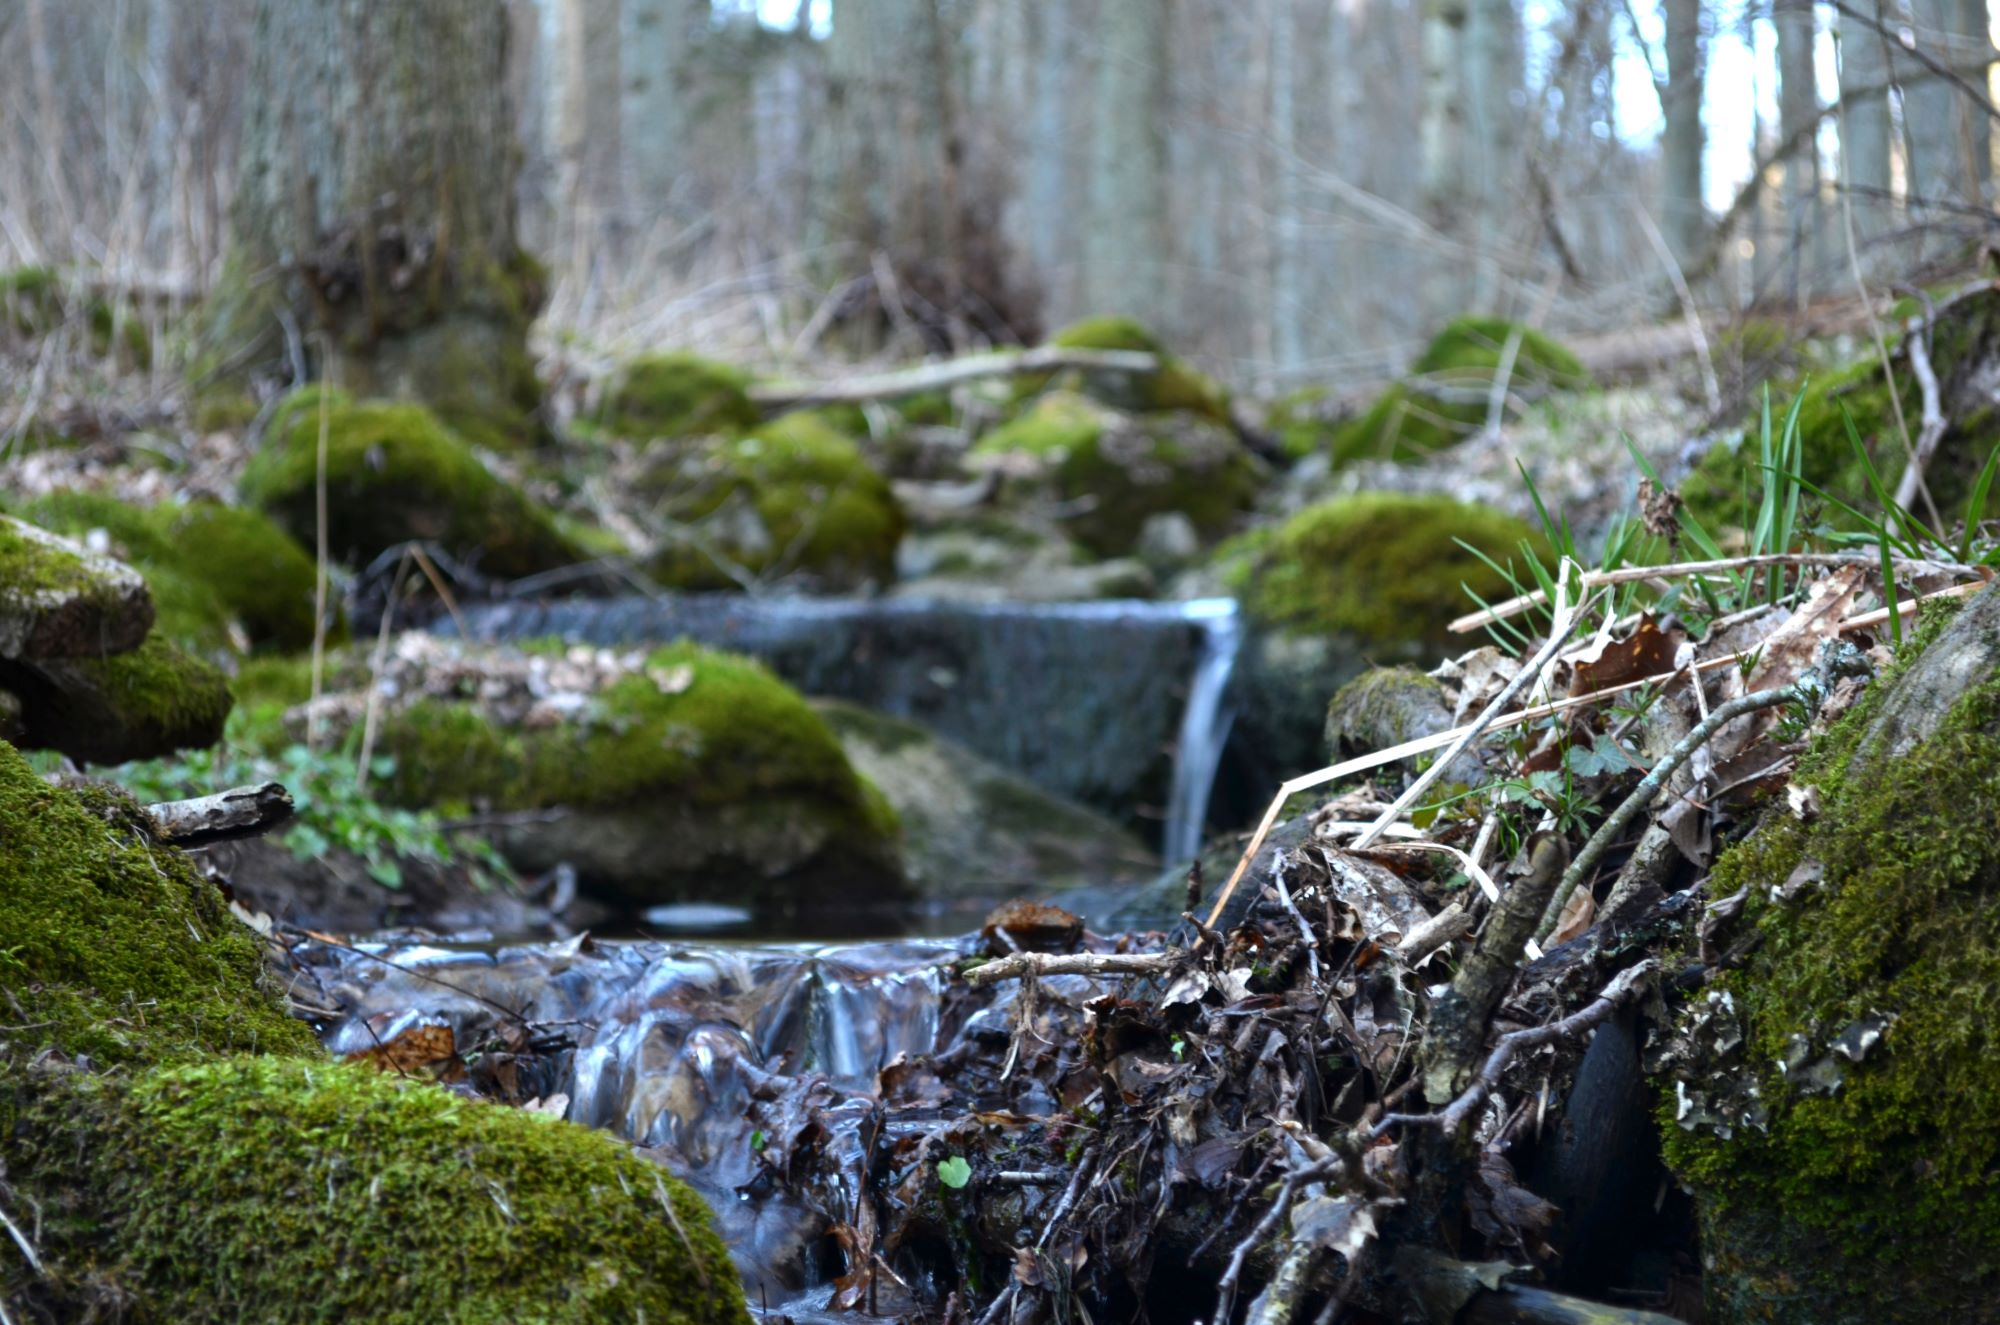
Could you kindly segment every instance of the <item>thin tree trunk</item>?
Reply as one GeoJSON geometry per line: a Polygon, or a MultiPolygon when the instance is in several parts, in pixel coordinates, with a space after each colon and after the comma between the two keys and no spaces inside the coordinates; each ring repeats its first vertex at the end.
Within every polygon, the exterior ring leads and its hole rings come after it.
{"type": "MultiPolygon", "coordinates": [[[[1811,0],[1780,0],[1772,14],[1777,33],[1780,76],[1780,136],[1783,141],[1811,131],[1819,112],[1814,61],[1815,22],[1811,0]]],[[[1822,265],[1820,239],[1823,233],[1819,211],[1819,157],[1815,146],[1810,144],[1792,155],[1785,165],[1784,201],[1787,297],[1801,303],[1813,293],[1809,285],[1822,265]]]]}
{"type": "Polygon", "coordinates": [[[1100,55],[1094,97],[1093,145],[1085,279],[1095,310],[1155,320],[1164,312],[1158,297],[1167,268],[1165,124],[1169,34],[1176,0],[1101,0],[1096,38],[1100,55]]]}
{"type": "Polygon", "coordinates": [[[568,259],[582,272],[598,257],[615,258],[619,251],[622,207],[621,96],[621,0],[561,0],[558,15],[556,150],[563,178],[562,200],[569,217],[568,259]]]}
{"type": "Polygon", "coordinates": [[[1665,124],[1662,146],[1664,231],[1675,258],[1684,265],[1694,262],[1706,247],[1708,226],[1703,191],[1704,126],[1702,117],[1705,71],[1701,0],[1664,0],[1666,80],[1663,105],[1665,124]]]}
{"type": "Polygon", "coordinates": [[[666,208],[682,169],[683,141],[688,131],[683,68],[697,48],[700,29],[707,21],[708,0],[624,0],[624,31],[619,69],[623,78],[622,125],[628,195],[638,226],[643,228],[666,208]]]}
{"type": "Polygon", "coordinates": [[[1301,369],[1306,359],[1304,340],[1306,266],[1302,249],[1302,211],[1296,87],[1297,63],[1302,54],[1296,0],[1270,0],[1271,126],[1275,195],[1272,211],[1272,283],[1270,309],[1276,366],[1282,374],[1301,369]]]}
{"type": "MultiPolygon", "coordinates": [[[[1857,243],[1879,235],[1888,227],[1889,213],[1891,120],[1886,86],[1889,76],[1888,52],[1879,31],[1844,14],[1838,18],[1840,87],[1844,105],[1840,133],[1842,182],[1848,191],[1846,204],[1851,208],[1857,243]]],[[[1877,0],[1848,0],[1859,12],[1880,21],[1895,17],[1877,0]]]]}
{"type": "Polygon", "coordinates": [[[297,327],[316,356],[322,339],[339,353],[342,384],[358,394],[424,399],[475,440],[501,446],[529,440],[540,393],[526,348],[527,326],[542,298],[540,269],[517,245],[513,186],[514,154],[506,92],[508,22],[501,0],[432,0],[421,6],[361,0],[258,0],[229,255],[209,308],[207,347],[217,365],[283,363],[283,326],[297,327]]]}

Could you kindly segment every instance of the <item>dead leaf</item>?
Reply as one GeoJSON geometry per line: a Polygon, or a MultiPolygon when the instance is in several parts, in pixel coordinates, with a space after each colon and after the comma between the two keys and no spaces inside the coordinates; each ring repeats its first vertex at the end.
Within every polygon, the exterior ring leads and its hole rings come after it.
{"type": "Polygon", "coordinates": [[[1375,1237],[1377,1231],[1371,1204],[1361,1200],[1320,1196],[1302,1202],[1293,1210],[1292,1223],[1295,1238],[1338,1253],[1350,1261],[1375,1237]]]}
{"type": "Polygon", "coordinates": [[[1576,938],[1587,931],[1595,921],[1596,901],[1591,891],[1585,887],[1579,887],[1572,894],[1563,909],[1547,946],[1552,947],[1576,938]]]}
{"type": "Polygon", "coordinates": [[[415,1073],[442,1063],[449,1063],[455,1056],[455,1037],[450,1025],[419,1024],[384,1043],[347,1055],[347,1062],[367,1062],[382,1070],[402,1074],[415,1073]]]}
{"type": "Polygon", "coordinates": [[[1680,634],[1663,632],[1649,613],[1625,640],[1593,644],[1584,654],[1572,659],[1573,667],[1569,694],[1573,696],[1590,693],[1635,681],[1674,672],[1680,634]]]}

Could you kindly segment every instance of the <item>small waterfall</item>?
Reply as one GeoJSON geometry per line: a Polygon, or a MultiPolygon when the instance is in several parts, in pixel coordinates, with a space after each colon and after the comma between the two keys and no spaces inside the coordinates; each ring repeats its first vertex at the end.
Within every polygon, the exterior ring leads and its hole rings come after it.
{"type": "Polygon", "coordinates": [[[1200,851],[1209,798],[1234,716],[1225,703],[1241,640],[1241,624],[1235,600],[1226,598],[1192,600],[1181,606],[1186,619],[1203,626],[1203,647],[1191,679],[1180,726],[1162,847],[1163,860],[1171,864],[1193,859],[1200,851]]]}

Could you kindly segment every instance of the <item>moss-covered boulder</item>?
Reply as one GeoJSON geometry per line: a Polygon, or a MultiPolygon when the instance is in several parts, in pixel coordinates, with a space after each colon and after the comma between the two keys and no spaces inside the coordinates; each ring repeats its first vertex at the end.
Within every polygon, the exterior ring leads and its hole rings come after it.
{"type": "MultiPolygon", "coordinates": [[[[1907,465],[1905,429],[1912,444],[1919,435],[1924,410],[1921,387],[1899,340],[1891,342],[1896,390],[1893,397],[1879,357],[1873,354],[1829,373],[1810,375],[1789,392],[1774,392],[1771,406],[1774,449],[1788,408],[1797,399],[1798,471],[1806,480],[1850,505],[1872,513],[1878,505],[1848,431],[1849,418],[1885,488],[1893,493],[1907,465]]],[[[1947,428],[1924,472],[1925,483],[1945,522],[1961,517],[1970,487],[2000,442],[2000,408],[1995,407],[1992,382],[2000,367],[2000,292],[1986,291],[1955,302],[1940,315],[1931,333],[1930,354],[1947,428]]],[[[1754,517],[1763,487],[1760,409],[1742,433],[1713,445],[1679,487],[1690,512],[1711,529],[1747,525],[1754,517]]],[[[1853,519],[1809,493],[1804,500],[1834,526],[1853,526],[1853,519]]],[[[1913,505],[1920,519],[1929,520],[1920,499],[1913,505]]]]}
{"type": "Polygon", "coordinates": [[[303,545],[316,542],[316,482],[324,400],[329,549],[334,557],[350,564],[365,564],[384,549],[409,540],[432,540],[491,575],[516,578],[587,559],[561,534],[548,513],[482,463],[477,453],[422,405],[375,400],[356,401],[341,391],[308,387],[290,395],[273,416],[263,450],[247,465],[239,484],[244,502],[266,512],[303,545]]]}
{"type": "Polygon", "coordinates": [[[101,532],[114,554],[143,572],[156,604],[158,634],[201,652],[231,651],[238,637],[249,645],[296,651],[312,645],[315,568],[299,543],[259,511],[212,502],[173,502],[144,509],[102,494],[73,490],[49,495],[24,507],[24,514],[46,528],[83,540],[101,532]]]}
{"type": "MultiPolygon", "coordinates": [[[[770,919],[837,903],[896,903],[907,896],[894,811],[852,767],[831,729],[803,698],[755,661],[680,643],[643,654],[469,648],[412,636],[399,644],[387,673],[399,694],[381,704],[375,748],[395,761],[380,785],[385,798],[406,806],[498,813],[493,840],[522,869],[539,871],[567,861],[599,897],[636,907],[688,900],[720,900],[754,907],[770,919]]],[[[277,692],[296,703],[306,698],[300,669],[262,668],[254,676],[248,739],[275,745],[289,740],[277,692]]],[[[362,719],[369,668],[350,663],[336,668],[324,716],[332,733],[362,719]]]]}
{"type": "Polygon", "coordinates": [[[698,1197],[606,1134],[325,1059],[305,1026],[287,1016],[256,940],[180,852],[151,841],[132,804],[114,791],[50,786],[4,743],[0,747],[0,998],[23,1011],[0,1041],[0,1176],[11,1208],[27,1209],[38,1262],[0,1257],[0,1299],[13,1319],[90,1319],[110,1308],[132,1322],[226,1319],[432,1321],[744,1320],[737,1281],[698,1197]]]}
{"type": "Polygon", "coordinates": [[[154,632],[155,606],[144,580],[132,568],[12,517],[0,516],[0,696],[0,732],[25,747],[54,749],[82,762],[115,763],[211,745],[218,739],[232,702],[225,675],[154,632]]]}
{"type": "Polygon", "coordinates": [[[0,659],[90,658],[137,648],[152,628],[156,610],[145,580],[129,567],[22,520],[0,514],[0,659]]]}
{"type": "Polygon", "coordinates": [[[596,423],[612,432],[629,438],[677,438],[747,430],[759,423],[759,411],[747,394],[749,375],[735,367],[687,353],[646,355],[624,365],[596,423]]]}
{"type": "Polygon", "coordinates": [[[1044,499],[1055,504],[1064,530],[1098,556],[1120,556],[1133,550],[1149,517],[1171,513],[1185,515],[1201,538],[1212,540],[1228,532],[1250,507],[1261,481],[1261,467],[1231,431],[1200,415],[1179,410],[1127,416],[1074,391],[1052,390],[1016,418],[987,434],[974,448],[973,460],[999,470],[1014,500],[1044,499]]]}
{"type": "Polygon", "coordinates": [[[1714,949],[1738,955],[1684,1009],[1669,1045],[1661,1108],[1668,1161],[1700,1201],[1710,1318],[1725,1323],[1973,1322],[1990,1320],[2000,1268],[2000,1059],[1994,1002],[2000,982],[2000,732],[2000,594],[1990,589],[1957,614],[1933,614],[1916,641],[1922,656],[1882,680],[1802,758],[1793,782],[1818,788],[1820,812],[1809,821],[1776,807],[1749,840],[1722,856],[1707,887],[1714,898],[1745,892],[1737,929],[1714,935],[1714,949]]]}
{"type": "MultiPolygon", "coordinates": [[[[1332,763],[1432,736],[1454,727],[1454,714],[1440,680],[1412,667],[1372,667],[1341,687],[1327,704],[1324,732],[1327,762],[1332,763]]],[[[1443,785],[1474,785],[1487,779],[1476,747],[1461,754],[1442,775],[1443,785]]],[[[1417,756],[1405,762],[1412,765],[1435,756],[1417,756]]]]}
{"type": "Polygon", "coordinates": [[[1222,575],[1240,598],[1251,632],[1239,678],[1248,747],[1268,752],[1272,772],[1296,773],[1316,760],[1329,697],[1367,662],[1396,663],[1438,657],[1452,649],[1448,621],[1476,606],[1468,590],[1491,602],[1515,592],[1500,573],[1460,545],[1461,540],[1525,578],[1523,539],[1547,565],[1551,560],[1545,540],[1513,516],[1439,495],[1373,492],[1342,497],[1308,508],[1281,525],[1257,531],[1224,547],[1217,555],[1222,575]]]}
{"type": "Polygon", "coordinates": [[[152,364],[152,337],[134,311],[79,287],[68,286],[56,270],[34,265],[0,274],[0,331],[31,339],[47,336],[72,324],[73,317],[92,353],[104,357],[114,357],[127,367],[144,368],[152,364]]]}
{"type": "Polygon", "coordinates": [[[1590,378],[1574,354],[1543,332],[1498,318],[1469,316],[1452,320],[1427,347],[1404,380],[1390,387],[1361,415],[1335,431],[1329,442],[1334,463],[1342,465],[1365,459],[1417,460],[1457,444],[1484,426],[1489,414],[1491,391],[1509,342],[1519,335],[1508,381],[1510,393],[1583,389],[1590,378]]]}
{"type": "Polygon", "coordinates": [[[691,590],[736,588],[746,581],[794,581],[819,590],[846,591],[888,585],[895,577],[896,548],[905,531],[905,518],[887,480],[874,470],[855,444],[812,412],[785,415],[744,435],[659,443],[636,490],[651,503],[660,543],[647,568],[660,583],[691,590]]]}
{"type": "Polygon", "coordinates": [[[1156,335],[1135,319],[1121,316],[1097,316],[1073,323],[1049,337],[1049,346],[1085,350],[1133,351],[1155,355],[1161,362],[1156,372],[1138,374],[1112,371],[1068,371],[1053,375],[1032,375],[1021,380],[1021,391],[1029,394],[1055,387],[1083,392],[1119,410],[1143,413],[1167,410],[1187,411],[1227,427],[1230,423],[1228,394],[1219,384],[1170,353],[1156,335]]]}

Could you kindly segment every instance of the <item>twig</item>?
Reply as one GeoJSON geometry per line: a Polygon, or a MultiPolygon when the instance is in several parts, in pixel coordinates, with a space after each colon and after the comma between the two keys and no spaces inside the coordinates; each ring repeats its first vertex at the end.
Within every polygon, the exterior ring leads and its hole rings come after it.
{"type": "Polygon", "coordinates": [[[984,963],[967,971],[964,978],[976,987],[1021,977],[1065,974],[1108,975],[1124,974],[1139,975],[1157,974],[1170,968],[1180,954],[1170,952],[1148,954],[1059,954],[1021,952],[984,963]]]}
{"type": "Polygon", "coordinates": [[[1434,1127],[1449,1133],[1456,1132],[1485,1098],[1497,1087],[1502,1072],[1520,1051],[1577,1035],[1603,1022],[1658,969],[1658,960],[1651,957],[1616,974],[1590,1005],[1555,1022],[1502,1034],[1487,1056],[1474,1080],[1442,1110],[1421,1114],[1389,1113],[1370,1128],[1370,1140],[1378,1138],[1394,1127],[1434,1127]]]}
{"type": "Polygon", "coordinates": [[[319,700],[322,696],[327,628],[327,598],[330,556],[329,547],[327,477],[332,379],[332,349],[323,345],[328,372],[320,390],[315,479],[316,542],[315,623],[311,657],[309,707],[307,713],[307,747],[316,752],[319,742],[319,700]]]}
{"type": "Polygon", "coordinates": [[[1935,527],[1939,527],[1940,519],[1924,483],[1925,471],[1947,427],[1947,422],[1942,412],[1940,387],[1929,357],[1927,340],[1930,329],[1927,325],[1909,332],[1904,341],[1912,370],[1919,383],[1922,400],[1920,428],[1893,498],[1896,505],[1906,508],[1921,489],[1935,527]]]}
{"type": "Polygon", "coordinates": [[[150,804],[144,807],[158,840],[188,849],[259,835],[288,821],[294,812],[294,801],[285,787],[275,781],[239,787],[202,797],[150,804]]]}
{"type": "Polygon", "coordinates": [[[1273,1234],[1287,1215],[1300,1189],[1308,1183],[1332,1176],[1346,1163],[1342,1156],[1335,1153],[1288,1174],[1270,1208],[1245,1238],[1236,1245],[1218,1285],[1217,1309],[1213,1318],[1220,1325],[1224,1325],[1232,1319],[1235,1296],[1245,1263],[1255,1248],[1273,1234]]]}
{"type": "MultiPolygon", "coordinates": [[[[1680,265],[1648,210],[1634,198],[1632,209],[1657,256],[1668,274],[1697,352],[1707,405],[1711,416],[1719,416],[1723,408],[1720,384],[1701,318],[1693,294],[1680,265]]],[[[1627,0],[1627,12],[1638,32],[1637,21],[1627,0]]]]}
{"type": "Polygon", "coordinates": [[[0,1208],[0,1224],[4,1224],[7,1231],[23,1253],[29,1264],[36,1274],[41,1275],[45,1273],[37,1252],[32,1243],[6,1212],[4,1208],[0,1208]]]}
{"type": "Polygon", "coordinates": [[[1743,695],[1714,709],[1663,757],[1612,814],[1604,821],[1573,860],[1547,906],[1536,934],[1537,941],[1545,941],[1555,928],[1570,897],[1632,821],[1640,815],[1678,769],[1723,727],[1736,718],[1803,697],[1799,683],[1743,695]]]}
{"type": "Polygon", "coordinates": [[[1530,662],[1521,667],[1475,722],[1466,727],[1457,741],[1416,778],[1352,845],[1353,850],[1364,850],[1442,777],[1445,771],[1474,740],[1500,717],[1510,702],[1530,681],[1538,679],[1577,627],[1589,616],[1595,600],[1586,600],[1573,614],[1555,624],[1548,639],[1530,662]]]}

